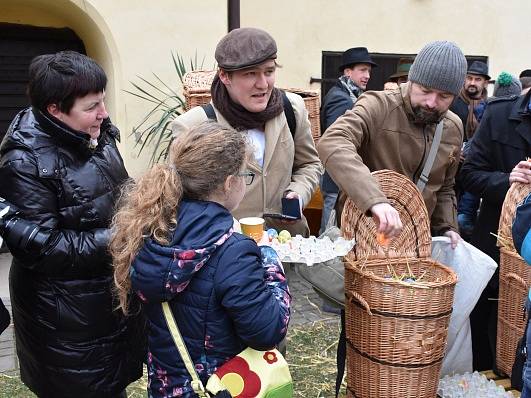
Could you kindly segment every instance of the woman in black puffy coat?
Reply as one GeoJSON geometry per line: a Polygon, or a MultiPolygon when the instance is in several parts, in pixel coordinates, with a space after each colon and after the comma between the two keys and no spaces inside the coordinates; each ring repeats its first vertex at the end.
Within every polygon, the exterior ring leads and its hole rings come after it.
{"type": "Polygon", "coordinates": [[[141,376],[145,349],[142,313],[133,310],[128,318],[115,309],[112,291],[113,275],[108,252],[109,226],[119,191],[128,176],[116,145],[119,135],[117,128],[110,123],[104,104],[106,77],[101,67],[88,57],[71,51],[36,57],[30,66],[28,91],[32,106],[18,114],[12,123],[0,147],[0,195],[16,207],[0,228],[14,259],[10,271],[10,290],[18,356],[22,381],[40,397],[123,397],[127,385],[141,376]]]}

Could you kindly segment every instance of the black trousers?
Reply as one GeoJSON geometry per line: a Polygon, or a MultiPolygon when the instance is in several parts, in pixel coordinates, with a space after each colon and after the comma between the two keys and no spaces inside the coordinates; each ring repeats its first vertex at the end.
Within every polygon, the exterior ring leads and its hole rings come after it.
{"type": "MultiPolygon", "coordinates": [[[[473,369],[479,371],[488,370],[492,369],[496,371],[496,351],[497,329],[498,300],[499,291],[497,286],[493,286],[493,283],[489,283],[482,293],[476,305],[470,315],[473,361],[473,369]]],[[[493,278],[498,278],[498,271],[493,276],[493,278]]]]}

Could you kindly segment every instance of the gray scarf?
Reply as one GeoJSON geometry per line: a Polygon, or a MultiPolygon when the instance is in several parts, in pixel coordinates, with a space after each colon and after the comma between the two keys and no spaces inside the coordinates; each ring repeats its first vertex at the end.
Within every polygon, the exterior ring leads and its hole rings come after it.
{"type": "Polygon", "coordinates": [[[353,103],[356,103],[357,99],[363,92],[363,90],[356,85],[348,76],[344,75],[338,79],[342,85],[347,91],[352,99],[353,103]]]}

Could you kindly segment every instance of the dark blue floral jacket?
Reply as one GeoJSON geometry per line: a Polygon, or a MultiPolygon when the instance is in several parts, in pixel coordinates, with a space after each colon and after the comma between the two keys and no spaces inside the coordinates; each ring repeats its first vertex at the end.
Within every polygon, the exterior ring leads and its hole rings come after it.
{"type": "Polygon", "coordinates": [[[132,265],[131,274],[132,288],[141,299],[150,325],[148,341],[148,392],[150,397],[195,397],[190,384],[191,379],[182,361],[166,324],[162,311],[161,302],[168,301],[198,374],[205,384],[209,376],[222,364],[249,346],[256,349],[265,350],[277,345],[286,334],[290,313],[290,297],[282,266],[275,251],[267,246],[258,247],[254,241],[232,231],[233,217],[224,207],[213,202],[182,201],[178,210],[178,225],[168,246],[162,246],[148,238],[132,265]]]}

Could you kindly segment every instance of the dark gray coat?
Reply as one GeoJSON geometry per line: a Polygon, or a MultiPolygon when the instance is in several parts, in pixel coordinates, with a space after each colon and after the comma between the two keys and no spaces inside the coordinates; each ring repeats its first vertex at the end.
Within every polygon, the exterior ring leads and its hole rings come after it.
{"type": "Polygon", "coordinates": [[[461,170],[461,182],[464,189],[483,198],[478,219],[475,226],[472,243],[498,262],[499,258],[499,251],[496,245],[496,237],[492,236],[491,232],[497,234],[499,220],[504,199],[509,187],[509,174],[517,163],[531,156],[531,112],[529,108],[531,91],[526,96],[501,98],[491,101],[488,105],[480,125],[471,142],[470,151],[461,170]]]}

